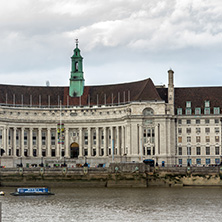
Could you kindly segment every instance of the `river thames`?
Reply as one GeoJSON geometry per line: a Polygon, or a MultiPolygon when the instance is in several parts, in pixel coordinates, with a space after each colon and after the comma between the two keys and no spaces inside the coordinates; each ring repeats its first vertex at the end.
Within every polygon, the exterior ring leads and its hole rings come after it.
{"type": "Polygon", "coordinates": [[[147,188],[62,188],[55,188],[50,190],[56,194],[52,196],[39,196],[19,197],[11,196],[10,192],[14,192],[14,188],[1,188],[7,195],[0,197],[2,208],[2,222],[26,222],[49,222],[90,221],[167,221],[222,221],[222,188],[214,187],[193,187],[171,188],[155,188],[151,187],[147,188]]]}

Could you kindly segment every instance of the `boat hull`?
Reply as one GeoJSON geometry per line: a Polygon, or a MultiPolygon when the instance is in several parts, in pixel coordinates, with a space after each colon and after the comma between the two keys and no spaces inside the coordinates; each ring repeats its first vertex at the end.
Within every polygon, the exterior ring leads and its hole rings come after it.
{"type": "Polygon", "coordinates": [[[15,193],[10,193],[10,195],[17,196],[42,196],[55,195],[55,194],[50,192],[48,193],[23,193],[13,192],[15,193]]]}

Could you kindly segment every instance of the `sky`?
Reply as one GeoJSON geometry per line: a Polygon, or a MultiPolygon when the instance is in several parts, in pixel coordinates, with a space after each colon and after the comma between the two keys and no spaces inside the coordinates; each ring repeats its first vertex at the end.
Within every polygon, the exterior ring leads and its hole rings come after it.
{"type": "Polygon", "coordinates": [[[70,58],[75,47],[75,39],[79,39],[79,47],[84,60],[84,76],[86,85],[95,85],[123,83],[151,78],[155,85],[168,84],[168,77],[167,70],[174,69],[174,86],[179,87],[206,86],[222,86],[222,0],[216,0],[82,0],[0,0],[0,84],[27,85],[45,86],[47,81],[53,86],[69,86],[71,63],[70,58]]]}

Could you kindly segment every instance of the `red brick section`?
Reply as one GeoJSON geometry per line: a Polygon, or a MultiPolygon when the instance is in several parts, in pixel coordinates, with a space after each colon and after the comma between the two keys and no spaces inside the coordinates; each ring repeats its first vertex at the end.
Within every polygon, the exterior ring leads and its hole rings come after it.
{"type": "Polygon", "coordinates": [[[186,103],[186,101],[191,101],[192,110],[192,114],[194,114],[195,110],[196,107],[200,107],[203,114],[204,110],[205,104],[206,99],[210,101],[211,113],[213,113],[213,109],[214,107],[218,107],[222,108],[222,87],[193,87],[191,88],[175,88],[175,109],[180,108],[184,109],[183,110],[183,114],[185,113],[186,103]]]}
{"type": "Polygon", "coordinates": [[[73,98],[69,97],[69,87],[50,87],[28,86],[1,85],[0,86],[0,104],[6,104],[6,97],[7,99],[7,104],[22,104],[22,97],[23,99],[23,105],[40,105],[49,106],[49,97],[50,99],[50,106],[59,106],[59,101],[61,100],[63,105],[77,105],[75,106],[84,105],[101,105],[105,104],[118,103],[128,102],[128,100],[133,101],[161,100],[162,100],[157,91],[151,79],[147,79],[140,81],[121,84],[106,85],[96,86],[85,86],[84,93],[81,98],[73,98]]]}

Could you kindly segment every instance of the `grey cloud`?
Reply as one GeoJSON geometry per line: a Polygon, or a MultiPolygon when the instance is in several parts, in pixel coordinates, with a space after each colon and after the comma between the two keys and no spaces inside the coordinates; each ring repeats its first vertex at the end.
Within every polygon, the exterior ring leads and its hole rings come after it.
{"type": "MultiPolygon", "coordinates": [[[[48,0],[39,0],[35,1],[23,0],[18,1],[14,0],[8,1],[2,0],[0,4],[0,57],[1,61],[0,68],[1,81],[10,81],[6,75],[13,77],[11,81],[21,81],[15,78],[16,74],[23,77],[29,75],[30,82],[36,83],[36,79],[30,76],[34,73],[43,73],[48,78],[59,79],[61,70],[63,70],[61,76],[69,75],[70,63],[75,38],[79,38],[82,52],[84,58],[86,81],[90,84],[115,82],[115,80],[124,81],[135,80],[150,77],[158,83],[165,79],[167,69],[171,67],[178,70],[177,79],[178,83],[191,84],[193,80],[197,84],[205,84],[197,78],[189,78],[192,74],[192,69],[197,73],[206,73],[210,66],[217,76],[221,69],[220,64],[221,57],[220,52],[222,44],[222,28],[221,19],[222,3],[218,0],[212,2],[205,0],[188,0],[184,1],[178,0],[152,0],[148,1],[140,0],[62,0],[58,1],[48,0]],[[59,76],[54,78],[52,70],[59,76]]],[[[207,75],[204,81],[209,82],[207,75]]]]}

